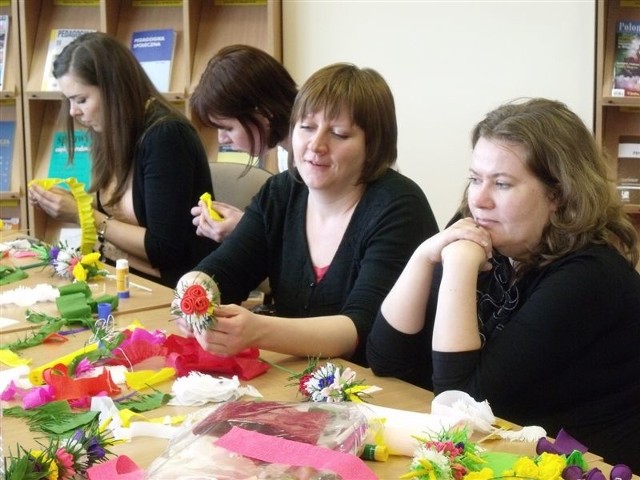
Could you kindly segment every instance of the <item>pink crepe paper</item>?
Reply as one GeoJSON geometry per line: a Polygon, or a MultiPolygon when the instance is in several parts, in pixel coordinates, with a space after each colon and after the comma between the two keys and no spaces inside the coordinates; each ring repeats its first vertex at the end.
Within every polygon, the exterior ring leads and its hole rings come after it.
{"type": "Polygon", "coordinates": [[[95,465],[87,469],[87,475],[90,480],[142,480],[145,476],[144,471],[137,466],[127,455],[122,455],[114,459],[101,463],[95,465]]]}
{"type": "Polygon", "coordinates": [[[17,399],[22,399],[22,405],[24,409],[31,409],[53,401],[54,397],[54,391],[52,387],[48,386],[41,386],[25,389],[18,387],[12,380],[0,396],[0,399],[4,401],[11,401],[17,399]]]}
{"type": "Polygon", "coordinates": [[[327,448],[306,444],[242,429],[234,426],[229,432],[213,443],[219,446],[249,458],[271,463],[304,467],[309,466],[321,471],[328,470],[340,475],[344,480],[374,480],[378,478],[360,458],[353,455],[334,451],[327,448]]]}

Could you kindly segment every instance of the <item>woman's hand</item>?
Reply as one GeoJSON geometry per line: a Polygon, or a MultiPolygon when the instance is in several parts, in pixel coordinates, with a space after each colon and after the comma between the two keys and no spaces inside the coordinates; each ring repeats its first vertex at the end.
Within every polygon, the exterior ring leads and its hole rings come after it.
{"type": "Polygon", "coordinates": [[[237,305],[221,305],[216,308],[214,314],[217,320],[217,323],[214,329],[208,329],[199,333],[195,333],[195,337],[203,349],[211,353],[230,356],[235,355],[248,348],[255,347],[259,339],[258,316],[245,308],[237,305]]]}
{"type": "Polygon", "coordinates": [[[458,221],[441,232],[429,238],[418,247],[419,254],[428,261],[433,264],[444,262],[444,253],[448,246],[453,244],[461,240],[465,240],[475,245],[482,254],[483,260],[479,268],[483,270],[491,270],[491,265],[488,261],[492,255],[492,247],[491,238],[487,230],[476,224],[472,218],[468,217],[458,221]]]}
{"type": "Polygon", "coordinates": [[[29,200],[30,204],[40,209],[50,217],[62,222],[79,223],[78,213],[76,200],[70,192],[64,189],[58,187],[54,187],[49,190],[44,189],[37,185],[32,185],[29,190],[29,200]]]}
{"type": "Polygon", "coordinates": [[[213,207],[223,218],[221,221],[212,219],[204,202],[200,201],[197,206],[191,208],[191,213],[194,217],[192,221],[193,225],[196,226],[196,234],[205,237],[212,239],[217,242],[221,243],[236,227],[244,213],[243,211],[233,206],[220,202],[213,202],[213,207]]]}

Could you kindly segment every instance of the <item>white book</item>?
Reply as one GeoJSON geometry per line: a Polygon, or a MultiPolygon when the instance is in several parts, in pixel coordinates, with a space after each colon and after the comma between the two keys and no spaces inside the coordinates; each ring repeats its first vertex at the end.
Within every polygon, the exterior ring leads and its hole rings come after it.
{"type": "Polygon", "coordinates": [[[59,29],[52,29],[48,46],[48,49],[43,72],[43,79],[41,89],[43,91],[51,91],[60,90],[57,81],[53,75],[53,63],[55,59],[69,43],[82,34],[96,31],[92,29],[73,29],[61,28],[59,29]]]}
{"type": "Polygon", "coordinates": [[[132,33],[131,42],[131,50],[149,77],[160,92],[168,92],[170,88],[171,73],[175,44],[176,31],[172,29],[156,29],[152,30],[136,31],[132,33]]]}
{"type": "Polygon", "coordinates": [[[0,15],[0,90],[3,90],[4,86],[5,69],[6,61],[7,50],[7,46],[9,39],[9,15],[0,15]]]}

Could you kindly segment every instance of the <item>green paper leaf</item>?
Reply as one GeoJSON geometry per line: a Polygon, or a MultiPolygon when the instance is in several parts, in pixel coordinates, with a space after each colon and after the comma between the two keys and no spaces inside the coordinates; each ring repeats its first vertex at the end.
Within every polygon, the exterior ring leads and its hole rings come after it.
{"type": "Polygon", "coordinates": [[[121,401],[116,401],[116,407],[120,410],[125,409],[129,409],[137,413],[139,413],[156,409],[167,404],[172,397],[170,394],[163,393],[157,390],[154,394],[139,394],[129,399],[121,401]]]}

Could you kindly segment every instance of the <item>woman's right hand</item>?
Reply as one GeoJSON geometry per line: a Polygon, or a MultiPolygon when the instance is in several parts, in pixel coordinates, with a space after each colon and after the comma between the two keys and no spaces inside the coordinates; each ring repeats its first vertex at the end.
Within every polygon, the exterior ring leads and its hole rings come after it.
{"type": "Polygon", "coordinates": [[[222,220],[215,220],[211,217],[205,203],[201,201],[197,205],[191,209],[191,213],[194,217],[192,221],[193,225],[196,226],[196,235],[207,237],[219,243],[220,243],[234,230],[245,212],[231,205],[221,202],[213,202],[214,209],[223,217],[222,220]]]}
{"type": "Polygon", "coordinates": [[[444,230],[426,240],[418,248],[419,254],[429,262],[433,264],[442,263],[445,249],[450,245],[459,241],[464,240],[471,242],[480,247],[484,253],[484,259],[479,267],[482,270],[491,270],[491,265],[489,261],[492,255],[492,247],[491,238],[489,232],[485,229],[476,224],[473,218],[468,217],[459,220],[444,230]]]}

